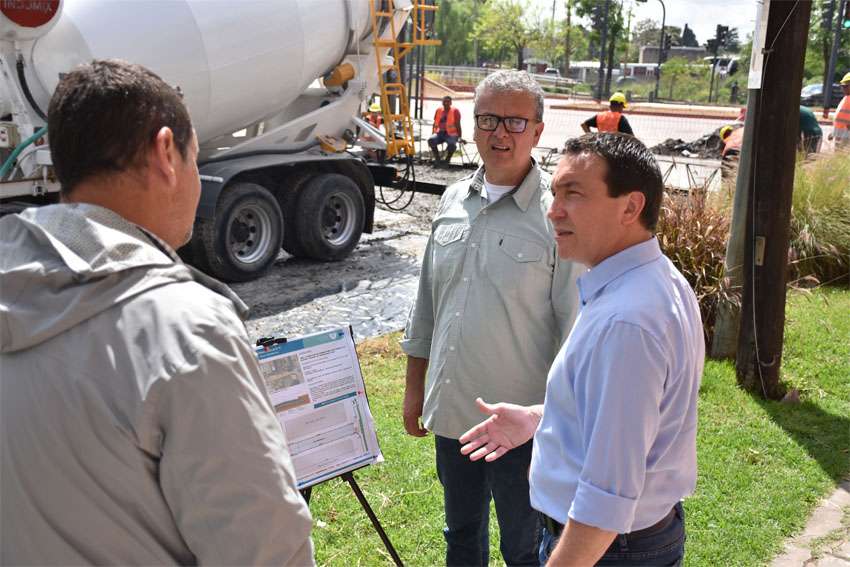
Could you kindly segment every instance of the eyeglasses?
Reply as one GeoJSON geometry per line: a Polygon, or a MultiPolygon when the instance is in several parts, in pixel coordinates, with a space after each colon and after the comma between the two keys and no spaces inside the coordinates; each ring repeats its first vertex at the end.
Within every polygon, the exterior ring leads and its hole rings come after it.
{"type": "Polygon", "coordinates": [[[525,131],[529,119],[518,117],[503,117],[487,114],[479,114],[474,116],[478,129],[485,131],[495,131],[498,127],[499,123],[503,124],[506,131],[512,133],[521,133],[525,131]]]}

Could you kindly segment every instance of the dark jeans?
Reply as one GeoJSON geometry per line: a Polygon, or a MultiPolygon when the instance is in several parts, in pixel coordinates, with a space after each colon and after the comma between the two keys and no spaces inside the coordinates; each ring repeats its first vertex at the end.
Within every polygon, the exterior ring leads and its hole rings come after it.
{"type": "MultiPolygon", "coordinates": [[[[629,540],[626,535],[618,535],[595,566],[606,567],[673,566],[681,566],[684,555],[684,549],[686,537],[684,522],[684,512],[681,502],[676,504],[676,513],[668,525],[658,532],[644,537],[629,540]]],[[[540,547],[539,560],[541,565],[545,565],[550,555],[555,548],[557,540],[548,530],[544,529],[543,541],[540,547]]]]}
{"type": "Polygon", "coordinates": [[[428,139],[429,146],[435,149],[442,143],[446,143],[447,147],[447,155],[451,156],[454,152],[457,145],[458,137],[450,135],[444,131],[439,131],[428,139]]]}
{"type": "Polygon", "coordinates": [[[532,441],[510,451],[492,463],[486,463],[483,459],[474,462],[460,452],[461,445],[457,440],[435,436],[437,472],[444,489],[446,527],[443,533],[447,544],[446,561],[447,566],[486,566],[489,562],[489,523],[491,493],[495,504],[500,531],[500,548],[506,565],[538,565],[538,552],[542,538],[543,529],[529,501],[528,470],[530,464],[532,441]]]}

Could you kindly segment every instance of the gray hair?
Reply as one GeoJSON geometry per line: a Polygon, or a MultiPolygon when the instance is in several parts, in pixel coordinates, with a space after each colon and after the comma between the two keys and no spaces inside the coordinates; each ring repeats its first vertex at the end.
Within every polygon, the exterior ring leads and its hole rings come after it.
{"type": "Polygon", "coordinates": [[[538,82],[525,71],[512,70],[501,70],[487,76],[475,89],[474,106],[474,114],[478,113],[478,99],[484,91],[499,93],[514,93],[525,94],[534,99],[535,105],[535,120],[539,122],[543,120],[544,102],[544,93],[538,82]]]}

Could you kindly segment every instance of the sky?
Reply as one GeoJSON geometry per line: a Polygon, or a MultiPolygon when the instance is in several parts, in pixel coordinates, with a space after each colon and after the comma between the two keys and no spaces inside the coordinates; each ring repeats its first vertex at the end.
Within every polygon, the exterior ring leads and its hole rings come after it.
{"type": "MultiPolygon", "coordinates": [[[[738,29],[738,36],[742,43],[746,40],[748,34],[754,30],[757,0],[649,0],[645,3],[640,3],[634,0],[626,0],[626,7],[632,6],[632,24],[643,19],[652,19],[660,24],[662,16],[662,1],[666,10],[665,25],[673,25],[683,29],[686,22],[694,32],[699,43],[703,44],[709,39],[714,37],[718,24],[738,29]]],[[[534,4],[544,7],[551,13],[554,1],[556,19],[564,18],[566,14],[566,0],[532,0],[534,4]]]]}

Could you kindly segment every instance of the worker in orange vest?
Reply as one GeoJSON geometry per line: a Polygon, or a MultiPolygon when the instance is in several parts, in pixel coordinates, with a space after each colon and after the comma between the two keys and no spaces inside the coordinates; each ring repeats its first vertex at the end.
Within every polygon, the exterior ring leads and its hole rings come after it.
{"type": "Polygon", "coordinates": [[[845,147],[850,147],[850,72],[847,72],[840,82],[844,95],[845,95],[837,106],[833,121],[833,131],[829,136],[830,140],[835,139],[835,144],[836,148],[845,147]]]}
{"type": "Polygon", "coordinates": [[[623,109],[627,108],[626,97],[620,92],[616,92],[609,98],[610,108],[608,111],[597,114],[587,120],[580,125],[585,134],[591,132],[591,127],[596,127],[598,132],[611,131],[623,132],[627,134],[634,135],[631,127],[627,119],[622,113],[623,109]]]}
{"type": "Polygon", "coordinates": [[[724,148],[722,154],[722,159],[728,159],[732,156],[740,154],[740,150],[742,146],[744,133],[744,126],[736,127],[729,125],[723,127],[720,132],[720,135],[724,142],[724,148]]]}
{"type": "Polygon", "coordinates": [[[377,103],[372,103],[369,108],[369,113],[367,116],[368,121],[376,128],[380,129],[383,124],[383,118],[381,106],[377,103]]]}
{"type": "Polygon", "coordinates": [[[456,149],[457,143],[462,136],[459,110],[452,106],[452,98],[449,96],[445,96],[442,101],[442,106],[436,111],[434,119],[433,135],[429,138],[428,143],[436,163],[439,164],[443,161],[448,164],[456,149]],[[446,143],[446,151],[444,160],[441,160],[440,151],[438,146],[443,143],[446,143]]]}

